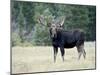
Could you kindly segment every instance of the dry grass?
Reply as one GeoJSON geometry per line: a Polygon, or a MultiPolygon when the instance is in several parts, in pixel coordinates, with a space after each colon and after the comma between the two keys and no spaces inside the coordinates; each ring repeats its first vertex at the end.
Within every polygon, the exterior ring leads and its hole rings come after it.
{"type": "Polygon", "coordinates": [[[56,58],[56,63],[53,62],[53,50],[51,45],[51,47],[47,46],[42,47],[44,46],[27,47],[13,47],[12,50],[12,73],[22,73],[37,72],[53,71],[68,70],[89,69],[94,69],[95,67],[95,43],[93,42],[87,42],[89,43],[85,43],[85,48],[87,55],[85,61],[83,57],[83,55],[79,61],[78,58],[78,54],[76,48],[69,49],[65,49],[65,62],[63,62],[60,54],[60,50],[58,51],[57,60],[56,58]]]}

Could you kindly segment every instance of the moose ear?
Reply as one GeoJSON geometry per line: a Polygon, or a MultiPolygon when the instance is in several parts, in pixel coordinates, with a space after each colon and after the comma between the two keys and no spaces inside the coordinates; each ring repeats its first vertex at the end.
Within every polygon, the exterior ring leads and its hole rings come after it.
{"type": "Polygon", "coordinates": [[[59,24],[61,26],[63,26],[65,20],[65,16],[64,15],[61,19],[61,20],[59,24]]]}

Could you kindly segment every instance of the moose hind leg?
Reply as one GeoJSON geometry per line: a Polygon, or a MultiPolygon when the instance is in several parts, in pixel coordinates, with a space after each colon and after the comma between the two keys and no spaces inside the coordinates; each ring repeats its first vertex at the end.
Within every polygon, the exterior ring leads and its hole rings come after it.
{"type": "Polygon", "coordinates": [[[56,57],[58,52],[58,48],[56,47],[54,47],[54,62],[56,62],[56,57]]]}
{"type": "Polygon", "coordinates": [[[83,49],[83,54],[84,60],[86,57],[86,53],[84,47],[83,49]]]}
{"type": "Polygon", "coordinates": [[[77,50],[79,55],[78,58],[79,61],[80,59],[80,58],[83,52],[82,45],[78,46],[77,45],[77,50]]]}
{"type": "Polygon", "coordinates": [[[79,54],[78,60],[80,60],[80,58],[82,54],[80,51],[79,54]]]}
{"type": "Polygon", "coordinates": [[[86,53],[84,47],[84,45],[82,45],[81,48],[84,59],[86,58],[86,53]]]}
{"type": "Polygon", "coordinates": [[[62,58],[64,62],[64,56],[65,52],[63,47],[60,48],[62,58]]]}
{"type": "Polygon", "coordinates": [[[78,52],[79,54],[79,58],[78,58],[79,60],[82,54],[83,54],[84,59],[86,56],[86,54],[83,43],[82,45],[78,46],[77,47],[78,52]]]}

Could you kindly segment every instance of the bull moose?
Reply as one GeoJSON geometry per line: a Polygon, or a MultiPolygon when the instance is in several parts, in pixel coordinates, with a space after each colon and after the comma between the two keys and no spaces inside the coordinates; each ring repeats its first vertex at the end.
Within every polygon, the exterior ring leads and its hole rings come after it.
{"type": "MultiPolygon", "coordinates": [[[[65,17],[64,17],[60,20],[62,21],[56,22],[54,19],[52,22],[48,23],[47,24],[49,28],[50,34],[50,35],[52,42],[54,53],[54,63],[56,60],[56,56],[58,52],[58,48],[60,48],[61,54],[63,60],[64,62],[64,56],[65,52],[64,48],[71,48],[76,47],[79,55],[78,58],[79,60],[82,54],[83,54],[84,59],[86,57],[86,53],[84,48],[84,44],[85,38],[84,32],[78,29],[74,30],[65,30],[64,31],[63,26],[65,19],[65,17]]],[[[44,25],[43,20],[44,22],[44,17],[42,16],[40,16],[39,21],[42,25],[44,25]]]]}

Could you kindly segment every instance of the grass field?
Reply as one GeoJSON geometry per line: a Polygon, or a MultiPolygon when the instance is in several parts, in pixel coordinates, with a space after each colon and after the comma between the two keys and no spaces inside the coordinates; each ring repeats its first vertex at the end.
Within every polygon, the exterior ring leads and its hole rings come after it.
{"type": "Polygon", "coordinates": [[[95,69],[95,62],[96,64],[95,59],[95,42],[86,42],[85,45],[86,54],[86,58],[84,61],[83,55],[80,60],[78,60],[78,56],[77,49],[75,48],[69,49],[65,49],[65,61],[63,62],[61,57],[60,50],[58,51],[57,60],[56,58],[56,63],[54,63],[53,56],[53,50],[52,46],[42,46],[26,47],[13,47],[12,50],[12,73],[23,73],[38,72],[56,71],[68,70],[72,70],[87,69],[95,69]]]}

